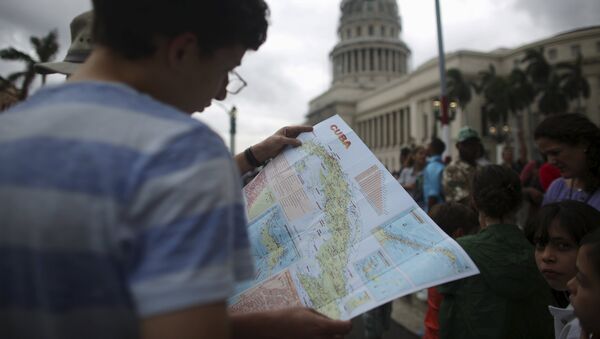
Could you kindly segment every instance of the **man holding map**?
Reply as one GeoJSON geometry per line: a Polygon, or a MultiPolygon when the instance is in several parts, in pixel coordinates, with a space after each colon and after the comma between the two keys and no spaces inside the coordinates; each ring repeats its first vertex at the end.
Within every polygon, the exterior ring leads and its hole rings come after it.
{"type": "MultiPolygon", "coordinates": [[[[0,230],[2,234],[0,264],[6,274],[0,292],[0,338],[169,338],[253,338],[268,337],[291,338],[331,338],[349,331],[350,323],[331,320],[304,307],[289,308],[228,317],[226,303],[235,282],[253,276],[237,170],[221,140],[206,126],[184,115],[207,107],[226,85],[228,73],[240,64],[246,50],[259,48],[266,36],[268,6],[261,0],[155,1],[94,0],[94,52],[66,84],[42,90],[1,118],[0,162],[11,165],[0,170],[0,230]]],[[[253,155],[258,158],[263,150],[258,146],[253,155]]]]}

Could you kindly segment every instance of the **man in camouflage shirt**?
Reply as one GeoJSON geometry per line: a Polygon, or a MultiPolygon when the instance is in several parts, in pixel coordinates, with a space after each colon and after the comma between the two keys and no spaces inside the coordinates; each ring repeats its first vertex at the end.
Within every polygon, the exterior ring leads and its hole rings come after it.
{"type": "Polygon", "coordinates": [[[477,167],[477,159],[481,154],[481,141],[477,132],[472,128],[465,126],[459,131],[457,144],[456,145],[459,152],[459,159],[455,161],[444,169],[442,182],[444,195],[447,202],[456,202],[468,204],[470,197],[470,181],[477,167]]]}

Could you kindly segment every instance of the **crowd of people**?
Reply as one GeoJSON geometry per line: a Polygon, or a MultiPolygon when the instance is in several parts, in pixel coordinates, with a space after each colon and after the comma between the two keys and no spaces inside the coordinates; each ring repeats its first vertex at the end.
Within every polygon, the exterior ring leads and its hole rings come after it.
{"type": "MultiPolygon", "coordinates": [[[[227,96],[229,78],[248,50],[257,50],[266,39],[269,10],[264,0],[148,1],[120,0],[93,0],[93,11],[75,19],[72,31],[74,43],[93,42],[93,49],[74,51],[64,65],[40,65],[42,70],[61,72],[69,76],[67,83],[43,89],[0,116],[0,310],[0,338],[301,338],[306,339],[341,338],[351,330],[351,322],[332,320],[306,307],[267,310],[244,314],[231,314],[226,306],[237,282],[254,276],[239,176],[253,170],[289,146],[299,146],[298,135],[313,128],[306,126],[285,126],[271,136],[232,158],[219,137],[204,124],[188,116],[227,96]]],[[[515,160],[512,147],[504,148],[502,164],[492,165],[482,160],[482,142],[475,129],[463,127],[457,137],[458,159],[447,165],[441,157],[448,146],[436,138],[427,145],[402,150],[403,168],[398,175],[400,184],[448,235],[456,239],[480,270],[480,274],[429,289],[425,338],[591,338],[600,336],[600,185],[600,129],[581,113],[547,117],[536,129],[534,139],[546,162],[515,160]]],[[[389,316],[389,304],[378,310],[389,316]]]]}
{"type": "MultiPolygon", "coordinates": [[[[424,323],[424,338],[589,338],[595,327],[589,320],[578,321],[589,316],[590,309],[576,307],[583,297],[577,295],[583,281],[580,265],[588,264],[587,276],[592,263],[598,260],[593,249],[579,256],[581,245],[599,238],[595,231],[600,226],[600,129],[583,114],[562,114],[548,117],[538,125],[533,135],[539,153],[545,161],[527,161],[523,146],[519,159],[514,161],[514,149],[510,144],[503,147],[501,163],[496,165],[481,160],[483,147],[477,132],[464,126],[457,136],[458,159],[447,165],[440,159],[445,147],[440,140],[434,138],[427,147],[427,166],[419,154],[426,148],[419,146],[402,150],[403,168],[397,175],[398,181],[444,231],[458,242],[480,269],[480,275],[428,289],[428,309],[424,323]]],[[[600,315],[600,304],[596,300],[594,312],[600,315]]],[[[380,337],[381,333],[371,336],[380,337]]]]}

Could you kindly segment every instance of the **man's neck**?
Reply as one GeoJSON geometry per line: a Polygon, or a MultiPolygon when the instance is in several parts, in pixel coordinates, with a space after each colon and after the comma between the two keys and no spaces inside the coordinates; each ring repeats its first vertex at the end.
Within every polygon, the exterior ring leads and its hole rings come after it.
{"type": "Polygon", "coordinates": [[[97,46],[88,59],[68,80],[69,82],[86,81],[94,81],[123,84],[134,89],[139,92],[149,95],[157,100],[166,103],[170,103],[167,92],[164,88],[167,82],[161,77],[157,67],[153,67],[155,61],[152,58],[131,60],[127,59],[105,47],[97,46]]]}

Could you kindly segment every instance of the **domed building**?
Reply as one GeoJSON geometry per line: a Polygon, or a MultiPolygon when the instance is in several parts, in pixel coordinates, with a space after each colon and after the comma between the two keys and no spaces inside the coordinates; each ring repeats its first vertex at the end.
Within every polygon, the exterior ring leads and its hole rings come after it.
{"type": "Polygon", "coordinates": [[[344,0],[341,5],[342,14],[338,31],[339,42],[330,54],[330,58],[333,64],[333,85],[342,84],[358,85],[364,88],[372,88],[406,74],[410,52],[409,48],[399,38],[402,28],[397,5],[395,0],[344,0]]]}
{"type": "Polygon", "coordinates": [[[407,74],[409,60],[411,52],[407,45],[400,39],[402,27],[396,0],[343,0],[340,5],[341,15],[338,31],[339,41],[330,54],[330,60],[332,64],[332,87],[326,92],[311,102],[308,118],[309,122],[314,124],[336,114],[342,115],[348,122],[352,121],[352,116],[356,110],[356,98],[366,92],[407,74]]]}
{"type": "MultiPolygon", "coordinates": [[[[399,155],[402,147],[427,144],[441,128],[439,120],[439,81],[438,59],[434,58],[411,70],[409,66],[411,51],[401,38],[402,24],[396,0],[341,0],[341,16],[338,28],[338,42],[329,56],[332,67],[332,81],[330,89],[310,101],[307,123],[315,124],[336,114],[340,115],[354,130],[383,164],[392,172],[400,169],[399,155]]],[[[524,67],[521,61],[528,49],[543,50],[549,63],[572,62],[581,56],[582,72],[590,86],[590,96],[577,102],[571,101],[569,110],[585,113],[596,123],[600,123],[600,25],[570,31],[514,48],[500,48],[487,52],[467,50],[452,51],[446,54],[446,69],[457,68],[468,82],[477,80],[479,73],[493,65],[499,76],[507,76],[513,69],[524,67]]],[[[472,100],[463,108],[456,106],[451,110],[450,137],[455,138],[460,128],[466,124],[479,131],[490,160],[497,162],[503,142],[514,139],[513,134],[519,127],[515,117],[511,115],[508,121],[492,122],[484,111],[484,98],[472,92],[472,100]]],[[[536,103],[522,113],[523,130],[526,141],[531,139],[530,133],[543,117],[536,103]]],[[[453,138],[447,148],[453,158],[458,157],[453,138]]],[[[528,153],[532,153],[533,146],[529,144],[528,153]]]]}

